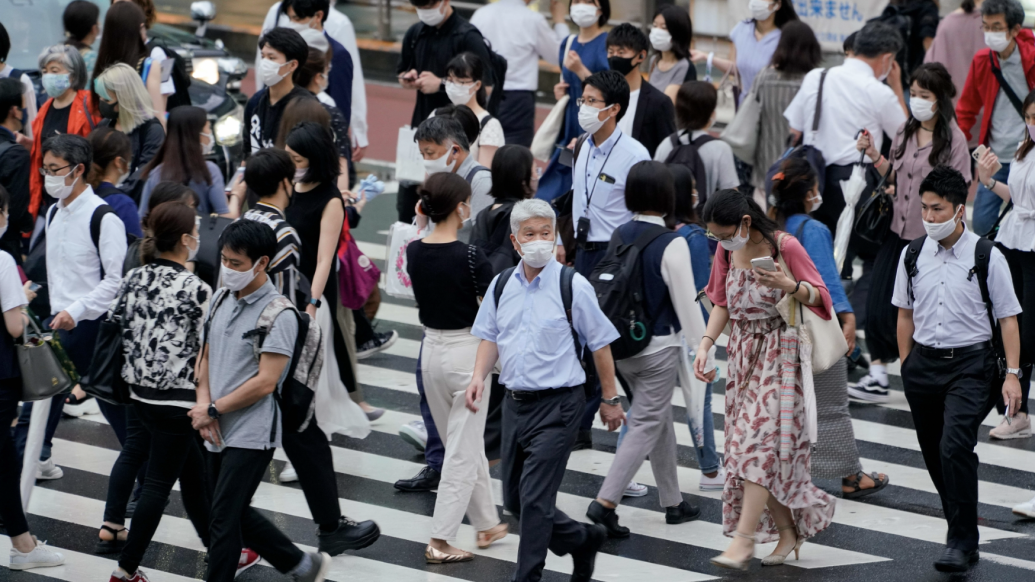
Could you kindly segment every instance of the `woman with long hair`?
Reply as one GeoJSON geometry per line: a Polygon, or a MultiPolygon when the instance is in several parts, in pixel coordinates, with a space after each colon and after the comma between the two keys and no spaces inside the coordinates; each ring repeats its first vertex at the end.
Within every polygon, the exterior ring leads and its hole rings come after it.
{"type": "Polygon", "coordinates": [[[656,51],[650,66],[649,83],[670,97],[674,104],[680,86],[685,82],[696,80],[696,67],[690,59],[690,46],[693,34],[693,29],[688,10],[673,4],[659,8],[655,14],[649,36],[652,48],[656,51]]]}
{"type": "Polygon", "coordinates": [[[775,306],[786,294],[824,319],[830,319],[831,297],[813,263],[797,239],[780,231],[752,198],[736,190],[727,189],[710,196],[702,212],[710,237],[719,242],[706,292],[714,307],[694,362],[694,375],[701,381],[712,382],[717,370],[708,367],[708,351],[729,322],[731,330],[726,349],[728,362],[725,401],[725,486],[723,494],[723,533],[734,539],[723,554],[712,559],[713,565],[745,570],[753,559],[755,542],[779,542],[771,555],[762,560],[764,565],[782,564],[792,551],[797,552],[805,540],[825,529],[832,521],[835,499],[813,485],[809,471],[811,448],[806,387],[800,362],[793,366],[793,386],[780,367],[769,363],[796,356],[780,353],[787,326],[775,306]],[[774,272],[751,266],[751,259],[770,258],[778,265],[774,272]],[[779,265],[781,260],[787,264],[788,274],[779,265]]]}
{"type": "Polygon", "coordinates": [[[100,10],[96,3],[86,0],[74,0],[66,6],[62,16],[62,21],[67,39],[65,43],[77,49],[83,58],[86,65],[88,75],[92,75],[97,56],[97,52],[91,47],[100,34],[99,18],[100,10]]]}
{"type": "MultiPolygon", "coordinates": [[[[328,86],[331,63],[329,51],[310,47],[308,57],[305,64],[299,68],[294,81],[297,86],[305,88],[315,95],[329,116],[329,126],[333,134],[335,143],[339,156],[342,174],[339,178],[338,185],[343,192],[350,189],[349,161],[351,157],[351,143],[349,133],[351,110],[348,115],[335,105],[333,99],[327,95],[326,90],[328,86]]],[[[312,112],[313,104],[308,100],[296,100],[289,103],[282,118],[275,145],[283,150],[283,142],[293,126],[303,121],[316,121],[324,124],[322,117],[312,112]]]]}
{"type": "Polygon", "coordinates": [[[146,180],[141,194],[140,209],[147,208],[149,195],[156,185],[163,181],[171,181],[188,185],[199,196],[198,212],[203,215],[214,214],[231,218],[238,218],[242,202],[241,194],[232,191],[228,199],[224,189],[224,178],[217,165],[205,158],[215,145],[210,123],[203,108],[182,105],[170,112],[168,119],[168,134],[157,153],[144,169],[141,179],[146,180]]]}
{"type": "Polygon", "coordinates": [[[897,132],[891,146],[890,160],[884,158],[873,146],[873,141],[866,132],[858,139],[857,148],[874,162],[874,168],[882,175],[888,175],[887,182],[895,185],[891,232],[878,251],[874,263],[870,291],[867,299],[865,332],[868,349],[872,360],[868,374],[857,383],[849,385],[848,392],[853,398],[879,403],[888,402],[890,397],[886,365],[898,359],[897,325],[898,311],[887,299],[892,295],[902,249],[912,240],[925,235],[921,213],[920,184],[935,166],[946,165],[958,170],[967,181],[971,181],[971,166],[966,137],[957,125],[953,100],[956,93],[953,81],[945,67],[939,63],[925,63],[914,72],[910,88],[910,117],[897,132]]]}
{"type": "MultiPolygon", "coordinates": [[[[166,110],[166,96],[162,95],[162,71],[161,62],[156,62],[150,57],[146,44],[146,16],[140,8],[131,2],[117,2],[108,9],[105,19],[104,29],[94,71],[94,79],[115,63],[123,63],[134,69],[144,82],[151,100],[152,113],[160,122],[164,121],[166,110]]],[[[99,96],[95,93],[94,98],[96,103],[99,96]]]]}
{"type": "MultiPolygon", "coordinates": [[[[106,69],[94,79],[93,87],[98,97],[98,108],[103,120],[98,126],[110,126],[129,137],[134,154],[130,161],[129,169],[131,177],[151,161],[159,150],[165,138],[165,131],[153,112],[151,100],[141,79],[131,67],[123,63],[116,63],[106,69]]],[[[123,186],[129,192],[133,191],[138,177],[123,186]]]]}
{"type": "Polygon", "coordinates": [[[129,137],[120,131],[108,126],[101,126],[91,132],[88,138],[93,152],[92,165],[87,178],[95,193],[103,199],[115,212],[123,222],[127,233],[137,238],[143,237],[140,220],[136,205],[128,195],[118,187],[127,180],[131,169],[132,144],[129,137]]]}
{"type": "Polygon", "coordinates": [[[485,108],[487,101],[485,85],[485,64],[474,53],[466,52],[455,56],[447,65],[447,78],[445,82],[445,91],[455,106],[465,105],[476,115],[479,125],[479,135],[470,143],[470,153],[482,166],[491,167],[494,156],[498,149],[505,144],[503,129],[499,120],[491,116],[485,108]]]}

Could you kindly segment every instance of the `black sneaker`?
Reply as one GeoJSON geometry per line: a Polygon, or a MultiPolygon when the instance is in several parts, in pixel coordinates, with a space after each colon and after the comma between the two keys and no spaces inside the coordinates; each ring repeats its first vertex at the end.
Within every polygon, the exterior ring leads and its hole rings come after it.
{"type": "Polygon", "coordinates": [[[590,525],[586,524],[587,536],[585,543],[578,549],[571,553],[573,560],[573,571],[570,582],[590,582],[595,568],[595,558],[600,548],[607,539],[606,529],[600,525],[590,525]]]}
{"type": "Polygon", "coordinates": [[[618,517],[614,508],[607,508],[595,500],[591,502],[586,514],[589,519],[594,523],[603,526],[606,530],[608,536],[615,538],[627,538],[630,534],[630,530],[619,524],[618,517]]]}
{"type": "Polygon", "coordinates": [[[887,403],[890,399],[888,388],[888,384],[881,384],[877,379],[870,375],[866,375],[857,383],[848,385],[847,390],[849,395],[853,398],[867,402],[880,403],[887,403]]]}
{"type": "Polygon", "coordinates": [[[409,492],[431,491],[437,488],[441,477],[440,472],[434,469],[429,466],[425,466],[416,476],[410,479],[403,479],[395,482],[394,487],[400,491],[409,492]]]}
{"type": "Polygon", "coordinates": [[[586,450],[591,450],[593,447],[592,434],[592,430],[579,430],[577,438],[572,447],[571,451],[586,450]]]}
{"type": "Polygon", "coordinates": [[[357,359],[364,359],[372,355],[387,349],[393,345],[397,340],[399,336],[397,331],[393,330],[386,333],[379,333],[375,332],[373,339],[367,341],[358,348],[356,355],[357,359]]]}
{"type": "Polygon", "coordinates": [[[358,550],[369,546],[377,540],[381,533],[377,524],[372,520],[357,522],[345,516],[340,516],[336,531],[330,532],[318,531],[319,551],[335,557],[347,550],[358,550]]]}
{"type": "Polygon", "coordinates": [[[673,507],[667,507],[665,519],[667,524],[680,524],[699,519],[701,512],[700,508],[692,505],[685,500],[673,507]]]}

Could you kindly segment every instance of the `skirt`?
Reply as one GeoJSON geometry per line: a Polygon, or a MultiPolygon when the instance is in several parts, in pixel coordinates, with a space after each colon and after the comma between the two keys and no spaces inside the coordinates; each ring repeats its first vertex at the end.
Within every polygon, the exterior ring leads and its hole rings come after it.
{"type": "Polygon", "coordinates": [[[853,475],[862,470],[848,407],[847,380],[847,358],[841,358],[837,363],[823,373],[814,376],[814,389],[816,398],[818,441],[813,451],[811,459],[811,477],[833,479],[853,475]]]}

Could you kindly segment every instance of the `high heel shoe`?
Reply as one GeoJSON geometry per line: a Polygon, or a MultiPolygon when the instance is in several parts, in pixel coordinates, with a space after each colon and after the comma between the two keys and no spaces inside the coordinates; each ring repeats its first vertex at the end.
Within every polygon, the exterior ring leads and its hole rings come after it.
{"type": "MultiPolygon", "coordinates": [[[[797,537],[796,545],[785,554],[778,554],[775,551],[761,560],[762,566],[772,566],[783,565],[790,554],[793,551],[795,555],[795,560],[799,560],[799,552],[801,547],[805,541],[806,537],[797,537]]],[[[787,525],[789,526],[778,527],[778,531],[790,529],[796,529],[794,525],[787,525]]]]}
{"type": "Polygon", "coordinates": [[[744,571],[748,570],[749,565],[754,556],[754,549],[755,539],[754,535],[750,535],[744,534],[735,530],[734,535],[742,538],[751,540],[752,551],[748,558],[742,561],[734,560],[721,555],[711,558],[710,561],[713,565],[724,568],[740,570],[744,571]]]}
{"type": "Polygon", "coordinates": [[[473,555],[469,552],[461,550],[461,554],[453,554],[439,551],[429,545],[425,549],[426,564],[438,564],[457,563],[469,561],[473,560],[473,555]]]}
{"type": "Polygon", "coordinates": [[[478,549],[487,549],[496,541],[505,537],[509,532],[509,527],[507,523],[502,523],[494,527],[477,533],[477,545],[478,549]]]}

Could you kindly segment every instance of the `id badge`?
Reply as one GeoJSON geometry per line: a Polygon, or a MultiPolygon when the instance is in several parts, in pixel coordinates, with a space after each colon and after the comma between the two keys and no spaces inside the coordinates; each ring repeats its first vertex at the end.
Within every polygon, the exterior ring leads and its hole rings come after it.
{"type": "Polygon", "coordinates": [[[590,227],[590,221],[588,217],[584,216],[577,221],[576,238],[577,242],[584,245],[588,240],[588,235],[590,227]]]}

